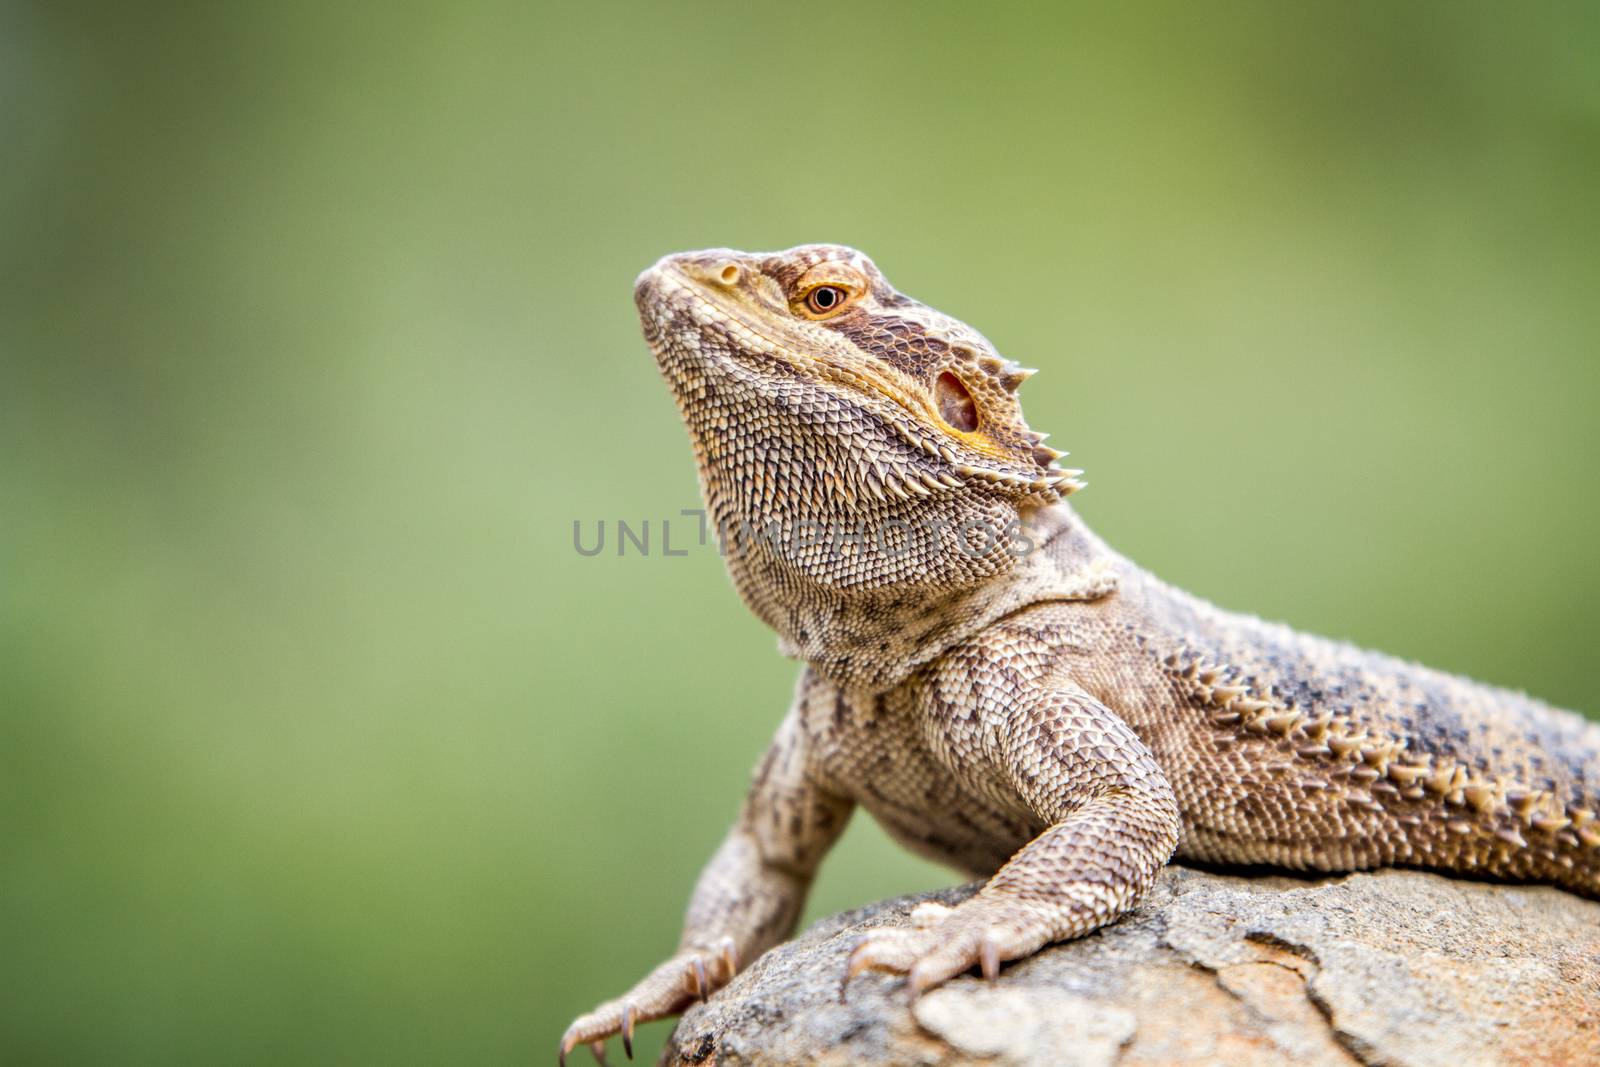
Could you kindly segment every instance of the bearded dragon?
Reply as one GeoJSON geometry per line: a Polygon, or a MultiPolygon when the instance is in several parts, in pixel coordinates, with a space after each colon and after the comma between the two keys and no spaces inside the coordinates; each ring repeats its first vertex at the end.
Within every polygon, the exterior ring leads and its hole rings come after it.
{"type": "Polygon", "coordinates": [[[804,666],[790,710],[757,768],[741,813],[696,884],[678,951],[625,994],[578,1018],[560,1039],[560,1055],[619,1033],[630,1056],[635,1024],[680,1012],[792,932],[813,874],[858,804],[908,848],[988,882],[959,906],[920,905],[910,926],[873,932],[852,953],[846,978],[868,968],[906,974],[913,995],[975,967],[992,978],[1003,963],[1094,930],[1128,911],[1170,858],[1337,873],[1389,865],[1552,885],[1600,898],[1600,727],[1531,698],[1217,608],[1156,579],[1097,539],[1063,499],[1084,483],[1023,419],[1017,388],[1032,372],[1007,361],[974,329],[896,291],[867,257],[845,246],[813,245],[767,255],[716,249],[668,256],[640,275],[634,294],[644,334],[688,428],[708,512],[724,539],[728,569],[741,598],[804,666]]]}

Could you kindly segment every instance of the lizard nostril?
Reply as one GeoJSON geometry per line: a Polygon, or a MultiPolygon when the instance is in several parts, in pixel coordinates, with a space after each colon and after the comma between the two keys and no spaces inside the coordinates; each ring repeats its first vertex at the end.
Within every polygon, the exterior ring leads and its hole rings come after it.
{"type": "Polygon", "coordinates": [[[735,264],[729,263],[723,266],[718,276],[721,282],[726,285],[733,285],[740,279],[740,268],[735,264]]]}

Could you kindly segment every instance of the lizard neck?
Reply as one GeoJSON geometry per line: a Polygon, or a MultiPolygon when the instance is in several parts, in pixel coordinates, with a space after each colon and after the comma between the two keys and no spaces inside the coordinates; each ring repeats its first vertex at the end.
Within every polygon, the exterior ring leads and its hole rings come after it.
{"type": "Polygon", "coordinates": [[[1099,587],[1085,576],[1110,553],[1057,497],[1013,480],[996,482],[958,468],[950,470],[857,411],[829,404],[756,396],[754,384],[723,368],[678,397],[695,450],[702,492],[733,583],[747,607],[780,636],[780,649],[840,685],[879,691],[893,687],[922,665],[1002,616],[1043,600],[1084,598],[1099,587]],[[847,416],[865,424],[841,430],[840,419],[847,416]],[[730,406],[745,415],[736,421],[725,414],[730,406]]]}
{"type": "MultiPolygon", "coordinates": [[[[1003,617],[1040,602],[1096,600],[1116,590],[1118,558],[1082,522],[1067,504],[1060,503],[1020,514],[1010,532],[1005,568],[975,581],[942,585],[919,582],[892,583],[872,588],[844,589],[809,584],[799,589],[781,582],[780,569],[769,555],[756,551],[729,556],[730,571],[745,603],[778,632],[781,653],[806,662],[813,670],[843,687],[876,692],[893,688],[922,666],[1003,617]]],[[[947,542],[943,551],[960,553],[959,546],[947,542]]]]}

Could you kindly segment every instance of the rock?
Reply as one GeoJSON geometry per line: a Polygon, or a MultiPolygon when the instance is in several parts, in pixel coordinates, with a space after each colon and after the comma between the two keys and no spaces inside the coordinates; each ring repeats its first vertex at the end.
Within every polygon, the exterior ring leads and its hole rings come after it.
{"type": "Polygon", "coordinates": [[[883,902],[820,921],[799,938],[768,953],[715,997],[687,1012],[669,1040],[661,1062],[676,1065],[1050,1065],[1167,1064],[1436,1065],[1600,1063],[1600,905],[1551,888],[1473,883],[1419,872],[1382,871],[1311,881],[1280,877],[1236,877],[1171,866],[1139,908],[1108,929],[1007,966],[995,983],[964,975],[908,1005],[903,977],[866,973],[839,996],[847,955],[866,930],[905,923],[912,906],[928,898],[952,905],[972,893],[974,886],[883,902]]]}

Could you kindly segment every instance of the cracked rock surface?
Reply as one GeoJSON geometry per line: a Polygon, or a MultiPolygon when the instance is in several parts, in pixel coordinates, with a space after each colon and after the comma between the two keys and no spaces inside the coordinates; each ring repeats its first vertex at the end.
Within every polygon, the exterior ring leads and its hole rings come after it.
{"type": "Polygon", "coordinates": [[[995,983],[965,975],[909,1004],[902,978],[868,972],[855,980],[841,1003],[840,981],[850,949],[867,929],[906,923],[912,906],[928,898],[952,905],[972,893],[972,886],[883,902],[817,922],[799,939],[772,950],[709,1002],[685,1014],[662,1055],[665,1064],[1066,1065],[1081,1067],[1116,1064],[1350,1065],[1600,1064],[1600,905],[1553,889],[1475,883],[1415,872],[1383,871],[1312,881],[1278,877],[1234,877],[1169,866],[1140,907],[1114,926],[1007,966],[995,983]]]}

